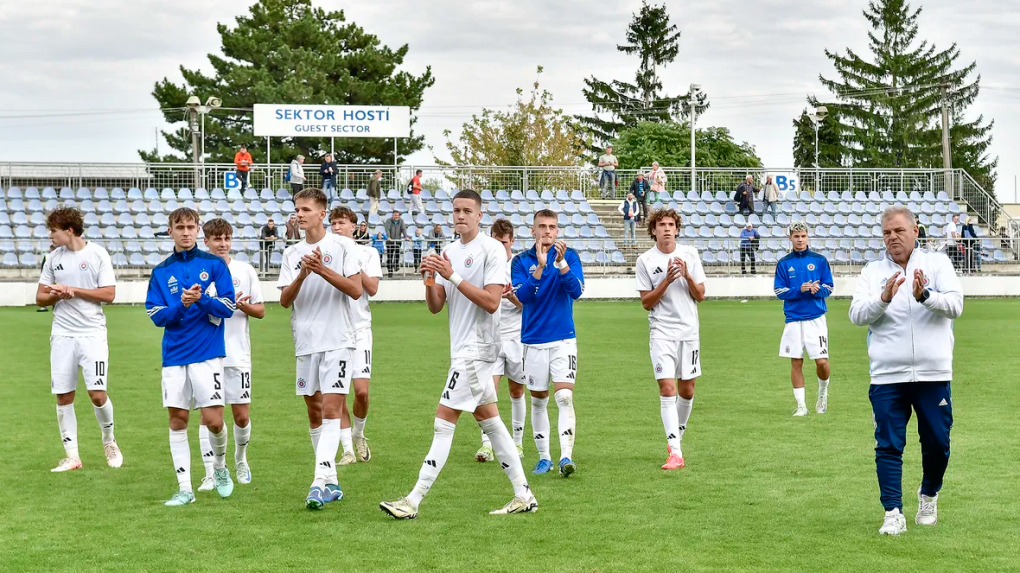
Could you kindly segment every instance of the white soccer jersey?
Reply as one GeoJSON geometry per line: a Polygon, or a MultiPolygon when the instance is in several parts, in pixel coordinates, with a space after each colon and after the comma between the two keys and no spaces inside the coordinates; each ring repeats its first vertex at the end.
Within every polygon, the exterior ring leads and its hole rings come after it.
{"type": "MultiPolygon", "coordinates": [[[[292,306],[291,321],[296,357],[338,349],[355,347],[355,339],[349,298],[317,274],[311,273],[306,277],[292,306]]],[[[294,282],[300,271],[302,256],[313,253],[316,248],[320,249],[324,265],[348,278],[359,273],[356,244],[351,239],[328,233],[318,243],[310,244],[305,241],[287,247],[283,255],[281,270],[277,286],[282,289],[294,282]]]]}
{"type": "MultiPolygon", "coordinates": [[[[519,308],[507,299],[505,297],[501,302],[500,314],[501,336],[502,340],[520,340],[521,336],[522,320],[522,308],[519,308]]],[[[512,283],[511,276],[512,258],[506,264],[506,284],[512,283]]]]}
{"type": "MultiPolygon", "coordinates": [[[[361,273],[366,276],[377,278],[382,277],[382,272],[379,253],[375,248],[367,245],[356,245],[358,263],[361,273]]],[[[371,327],[372,318],[369,306],[369,296],[366,291],[359,299],[350,301],[353,325],[355,331],[371,327]]]]}
{"type": "MultiPolygon", "coordinates": [[[[226,320],[224,333],[226,352],[224,367],[241,368],[251,368],[251,352],[249,332],[249,316],[239,309],[234,312],[232,317],[226,320]]],[[[254,304],[263,303],[264,299],[256,271],[250,264],[233,259],[227,264],[232,278],[235,295],[239,297],[245,295],[251,296],[247,303],[254,304]]]]}
{"type": "MultiPolygon", "coordinates": [[[[107,251],[101,246],[93,242],[87,242],[80,251],[72,251],[64,247],[58,247],[50,253],[42,269],[39,284],[50,286],[58,284],[89,290],[117,285],[110,257],[107,251]]],[[[86,301],[79,297],[57,301],[54,307],[51,335],[74,337],[106,335],[106,319],[100,303],[86,301]]]]}
{"type": "MultiPolygon", "coordinates": [[[[697,304],[689,292],[687,281],[681,278],[673,282],[667,289],[661,300],[649,313],[650,338],[682,341],[699,340],[699,321],[697,304]]],[[[660,252],[656,245],[638,257],[636,264],[637,290],[642,291],[652,291],[666,278],[670,259],[681,258],[686,264],[695,283],[702,285],[705,281],[705,274],[698,251],[693,247],[685,245],[678,245],[670,255],[660,252]]]]}
{"type": "MultiPolygon", "coordinates": [[[[489,313],[471,301],[450,283],[438,275],[436,284],[445,286],[449,317],[451,358],[494,362],[498,356],[500,341],[500,313],[489,313]]],[[[507,261],[505,249],[501,243],[490,237],[480,233],[469,243],[465,244],[459,240],[450,243],[442,251],[450,259],[453,270],[466,281],[480,288],[493,284],[505,287],[507,261]]]]}

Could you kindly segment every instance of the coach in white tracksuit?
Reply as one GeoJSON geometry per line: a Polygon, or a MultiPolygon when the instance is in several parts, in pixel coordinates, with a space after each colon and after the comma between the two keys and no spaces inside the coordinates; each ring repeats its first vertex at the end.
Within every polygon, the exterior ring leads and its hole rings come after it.
{"type": "Polygon", "coordinates": [[[906,530],[901,496],[902,455],[906,440],[906,427],[912,412],[916,413],[922,452],[923,478],[918,492],[919,506],[915,523],[932,526],[937,520],[936,502],[950,455],[949,433],[953,423],[951,389],[954,338],[952,321],[962,314],[964,299],[960,282],[950,261],[944,254],[916,248],[917,230],[914,215],[904,207],[891,207],[884,212],[881,219],[886,252],[884,257],[865,266],[858,280],[849,312],[850,321],[859,326],[867,326],[871,381],[869,396],[873,407],[877,474],[886,517],[880,533],[896,535],[906,530]]]}

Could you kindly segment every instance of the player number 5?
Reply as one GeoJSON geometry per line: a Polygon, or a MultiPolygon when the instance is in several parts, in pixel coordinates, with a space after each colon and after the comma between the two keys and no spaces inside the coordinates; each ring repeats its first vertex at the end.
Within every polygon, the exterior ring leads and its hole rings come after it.
{"type": "Polygon", "coordinates": [[[214,373],[214,390],[221,390],[221,388],[220,373],[214,373]]]}

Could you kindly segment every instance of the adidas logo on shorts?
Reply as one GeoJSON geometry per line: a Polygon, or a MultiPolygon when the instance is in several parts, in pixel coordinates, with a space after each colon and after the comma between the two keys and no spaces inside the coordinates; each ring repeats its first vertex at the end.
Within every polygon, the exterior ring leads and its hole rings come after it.
{"type": "Polygon", "coordinates": [[[333,386],[332,384],[332,388],[337,389],[343,389],[344,387],[340,381],[337,381],[333,386]]]}
{"type": "Polygon", "coordinates": [[[215,400],[220,400],[223,398],[222,397],[219,392],[215,392],[210,398],[210,401],[215,400]]]}
{"type": "Polygon", "coordinates": [[[240,397],[240,399],[250,399],[250,396],[248,392],[246,390],[240,397]]]}

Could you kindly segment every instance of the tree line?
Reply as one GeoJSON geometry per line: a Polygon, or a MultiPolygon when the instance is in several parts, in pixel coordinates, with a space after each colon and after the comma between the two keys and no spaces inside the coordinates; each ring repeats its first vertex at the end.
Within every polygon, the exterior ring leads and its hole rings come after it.
{"type": "MultiPolygon", "coordinates": [[[[391,142],[379,139],[343,138],[335,140],[335,156],[339,163],[389,164],[425,147],[424,138],[412,132],[425,92],[436,82],[429,67],[419,76],[400,69],[410,47],[391,48],[337,11],[327,11],[306,0],[259,0],[231,27],[218,23],[222,53],[208,55],[213,75],[181,67],[183,85],[164,78],[152,90],[169,124],[181,126],[163,134],[172,152],[139,151],[145,161],[185,161],[191,152],[191,134],[180,108],[190,95],[221,97],[223,108],[205,119],[205,148],[208,162],[230,162],[239,145],[247,142],[256,162],[265,160],[266,146],[253,140],[250,108],[257,102],[411,106],[412,137],[401,140],[396,159],[391,142]]],[[[990,191],[994,188],[998,160],[988,154],[994,122],[967,113],[981,91],[976,62],[964,63],[956,43],[942,49],[922,38],[918,20],[923,10],[904,0],[870,0],[862,14],[869,24],[868,53],[824,50],[835,73],[818,75],[826,94],[808,96],[804,112],[794,119],[793,157],[796,168],[815,165],[815,127],[809,113],[823,104],[830,114],[818,126],[818,158],[820,167],[932,168],[942,166],[942,115],[944,106],[950,115],[950,144],[953,166],[965,169],[990,191]]],[[[458,135],[445,130],[445,145],[455,164],[496,165],[592,165],[607,144],[611,144],[622,168],[639,168],[656,160],[668,166],[689,167],[691,123],[711,108],[708,93],[669,94],[663,87],[662,74],[680,55],[681,33],[664,6],[644,1],[629,23],[617,50],[638,60],[632,79],[585,78],[582,93],[593,109],[591,114],[572,116],[555,107],[552,94],[541,88],[541,65],[530,90],[517,89],[517,101],[506,110],[484,109],[462,125],[458,135]]],[[[736,141],[728,129],[694,122],[698,167],[762,167],[753,144],[736,141]]],[[[330,138],[305,137],[272,139],[272,157],[288,158],[300,153],[318,158],[330,149],[330,138]]]]}

